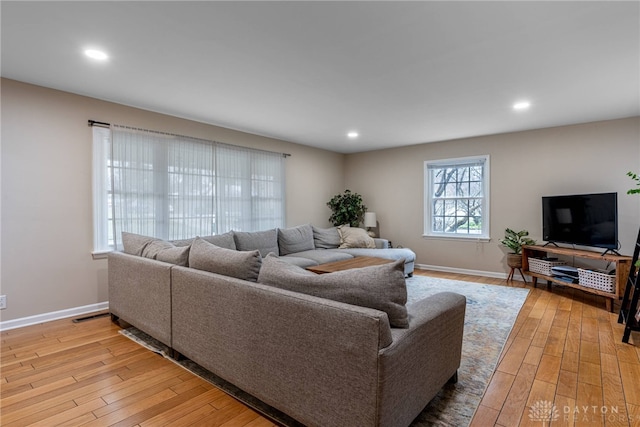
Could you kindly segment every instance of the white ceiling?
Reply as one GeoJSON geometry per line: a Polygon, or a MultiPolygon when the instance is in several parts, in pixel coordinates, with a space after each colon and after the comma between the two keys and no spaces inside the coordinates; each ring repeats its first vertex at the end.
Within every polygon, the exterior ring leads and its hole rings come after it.
{"type": "Polygon", "coordinates": [[[640,2],[357,2],[149,2],[21,2],[1,1],[1,73],[3,77],[284,140],[345,153],[640,115],[640,2]],[[88,46],[103,49],[111,56],[105,63],[96,63],[81,54],[88,46]],[[512,111],[512,103],[527,98],[533,105],[527,112],[512,111]],[[349,140],[345,134],[352,129],[360,133],[358,140],[349,140]]]}

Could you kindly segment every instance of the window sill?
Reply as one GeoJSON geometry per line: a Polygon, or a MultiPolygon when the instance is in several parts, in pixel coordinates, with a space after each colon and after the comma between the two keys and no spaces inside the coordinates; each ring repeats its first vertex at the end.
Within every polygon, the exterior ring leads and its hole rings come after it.
{"type": "Polygon", "coordinates": [[[491,241],[491,237],[481,236],[470,236],[448,235],[441,235],[423,234],[422,237],[428,239],[440,240],[455,241],[466,241],[474,243],[478,243],[479,242],[484,243],[488,243],[491,241]]]}
{"type": "Polygon", "coordinates": [[[108,251],[93,252],[91,253],[93,261],[94,260],[107,259],[109,253],[113,251],[110,250],[108,251]]]}

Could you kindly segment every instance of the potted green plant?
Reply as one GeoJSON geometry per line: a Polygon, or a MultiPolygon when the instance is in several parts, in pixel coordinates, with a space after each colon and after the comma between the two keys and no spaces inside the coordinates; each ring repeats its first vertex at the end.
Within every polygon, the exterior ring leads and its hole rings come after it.
{"type": "Polygon", "coordinates": [[[358,227],[362,221],[367,208],[363,203],[362,197],[357,193],[353,193],[348,189],[341,194],[335,195],[327,204],[332,212],[332,213],[328,220],[335,226],[346,224],[348,224],[353,227],[358,227]]]}
{"type": "Polygon", "coordinates": [[[639,188],[633,188],[627,191],[627,194],[640,194],[640,176],[630,171],[627,174],[632,180],[636,181],[636,186],[639,188]]]}
{"type": "Polygon", "coordinates": [[[521,251],[523,245],[533,245],[536,243],[533,239],[529,238],[529,232],[526,230],[522,230],[517,232],[509,228],[505,228],[505,237],[499,242],[508,247],[512,252],[507,255],[507,263],[510,268],[522,268],[522,260],[521,251]]]}

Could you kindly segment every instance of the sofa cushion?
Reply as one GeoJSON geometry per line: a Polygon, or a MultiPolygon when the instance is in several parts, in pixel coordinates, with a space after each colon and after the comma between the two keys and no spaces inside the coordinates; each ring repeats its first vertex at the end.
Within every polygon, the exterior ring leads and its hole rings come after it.
{"type": "MultiPolygon", "coordinates": [[[[233,236],[233,232],[228,232],[219,235],[201,236],[202,239],[219,247],[230,249],[236,249],[235,241],[233,236]]],[[[176,246],[187,246],[191,245],[194,239],[190,238],[191,239],[186,239],[170,241],[176,246]]]]}
{"type": "Polygon", "coordinates": [[[189,255],[189,266],[196,269],[203,270],[249,281],[256,282],[261,268],[262,259],[259,250],[247,251],[238,251],[219,247],[206,241],[202,238],[196,237],[192,243],[189,255]]]}
{"type": "Polygon", "coordinates": [[[403,259],[406,263],[414,262],[416,257],[414,252],[407,248],[374,249],[364,248],[351,248],[347,249],[343,249],[335,250],[335,252],[347,253],[353,256],[369,256],[394,260],[403,259]]]}
{"type": "Polygon", "coordinates": [[[146,246],[153,241],[158,239],[153,237],[136,234],[134,233],[122,232],[121,236],[122,236],[123,251],[126,253],[131,255],[142,256],[143,251],[146,246]]]}
{"type": "Polygon", "coordinates": [[[264,259],[257,282],[280,288],[355,305],[377,309],[386,312],[391,326],[405,328],[409,327],[407,308],[406,310],[407,293],[404,275],[404,261],[400,260],[383,265],[353,269],[318,275],[295,265],[289,264],[273,255],[269,255],[264,259]]]}
{"type": "Polygon", "coordinates": [[[252,232],[234,232],[233,234],[237,251],[249,251],[258,250],[263,257],[272,252],[279,256],[277,228],[268,230],[252,232]]]}
{"type": "Polygon", "coordinates": [[[314,242],[314,247],[317,249],[334,249],[340,247],[340,236],[336,227],[327,228],[325,229],[312,226],[314,242]]]}
{"type": "Polygon", "coordinates": [[[372,237],[370,237],[364,229],[352,227],[339,227],[338,230],[340,237],[340,244],[339,248],[376,248],[375,242],[372,237]]]}
{"type": "Polygon", "coordinates": [[[182,266],[187,266],[189,256],[190,246],[186,246],[178,247],[171,243],[160,239],[155,239],[145,246],[142,252],[142,256],[144,257],[182,266]]]}
{"type": "Polygon", "coordinates": [[[337,250],[339,249],[331,250],[320,250],[314,249],[314,250],[299,252],[293,255],[293,256],[301,258],[305,258],[313,261],[317,264],[323,264],[338,261],[345,260],[353,258],[353,256],[345,251],[337,250]]]}
{"type": "Polygon", "coordinates": [[[282,256],[281,255],[280,259],[290,264],[293,264],[304,268],[312,266],[317,266],[319,263],[310,258],[300,257],[295,254],[290,255],[282,256]]]}
{"type": "Polygon", "coordinates": [[[314,238],[312,226],[310,224],[306,224],[295,227],[284,229],[278,229],[278,238],[279,256],[287,255],[308,250],[312,250],[315,248],[314,243],[314,238]]]}

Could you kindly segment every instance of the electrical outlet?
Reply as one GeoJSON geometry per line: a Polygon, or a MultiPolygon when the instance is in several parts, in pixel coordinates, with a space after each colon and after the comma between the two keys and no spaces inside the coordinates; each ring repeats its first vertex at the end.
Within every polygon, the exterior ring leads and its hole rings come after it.
{"type": "Polygon", "coordinates": [[[6,309],[7,307],[7,299],[6,295],[0,295],[0,309],[6,309]]]}

